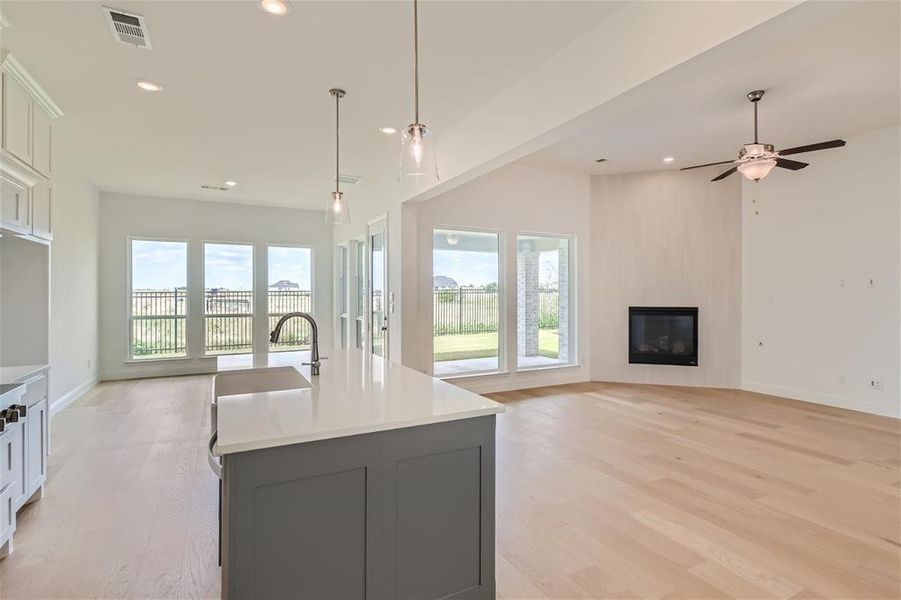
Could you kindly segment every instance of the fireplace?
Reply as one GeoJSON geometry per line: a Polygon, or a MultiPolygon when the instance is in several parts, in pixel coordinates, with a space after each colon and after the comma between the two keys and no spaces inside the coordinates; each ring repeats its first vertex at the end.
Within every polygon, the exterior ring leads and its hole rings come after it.
{"type": "Polygon", "coordinates": [[[629,363],[698,366],[698,307],[629,307],[629,363]]]}

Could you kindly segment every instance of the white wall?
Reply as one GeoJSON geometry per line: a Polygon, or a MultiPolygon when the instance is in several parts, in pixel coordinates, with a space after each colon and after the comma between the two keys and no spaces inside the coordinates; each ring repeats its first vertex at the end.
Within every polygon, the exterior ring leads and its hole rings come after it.
{"type": "Polygon", "coordinates": [[[403,280],[405,301],[404,320],[404,363],[423,372],[430,371],[432,358],[432,228],[437,227],[477,228],[500,232],[502,249],[502,285],[504,289],[505,334],[508,374],[453,379],[454,383],[481,392],[514,389],[589,380],[589,340],[579,335],[591,321],[591,304],[588,292],[590,262],[588,216],[589,176],[566,173],[523,164],[512,164],[490,173],[425,202],[406,207],[404,223],[404,256],[416,258],[406,260],[403,280]],[[516,372],[516,237],[519,232],[575,235],[576,338],[579,364],[540,371],[516,372]]]}
{"type": "Polygon", "coordinates": [[[883,415],[901,416],[899,393],[899,269],[899,196],[899,130],[897,126],[846,139],[847,147],[798,156],[812,165],[795,173],[775,172],[758,184],[743,184],[743,341],[742,388],[883,415]],[[882,378],[883,390],[868,389],[869,379],[882,378]]]}
{"type": "Polygon", "coordinates": [[[712,184],[709,168],[696,171],[682,172],[674,170],[592,177],[591,184],[591,249],[592,355],[591,376],[592,380],[725,387],[737,387],[740,381],[740,304],[741,234],[740,185],[737,176],[712,184]],[[628,306],[697,306],[699,310],[699,367],[663,365],[628,364],[628,306]]]}
{"type": "Polygon", "coordinates": [[[49,360],[51,368],[50,381],[50,404],[58,403],[57,410],[93,385],[98,380],[98,309],[99,193],[66,158],[78,150],[62,135],[54,135],[58,145],[54,164],[53,233],[50,260],[51,273],[50,294],[50,333],[49,360]]]}
{"type": "MultiPolygon", "coordinates": [[[[313,313],[320,327],[320,342],[322,349],[332,346],[332,233],[321,212],[108,193],[101,193],[100,243],[101,375],[103,379],[209,372],[214,368],[214,359],[197,357],[187,359],[128,362],[127,293],[127,242],[129,237],[189,240],[189,289],[202,289],[203,241],[242,242],[255,244],[255,281],[258,291],[267,287],[266,244],[303,245],[313,248],[313,313]]],[[[189,299],[188,341],[192,353],[199,355],[202,342],[202,298],[189,299]]],[[[254,331],[255,346],[265,348],[268,331],[254,331]]],[[[256,309],[265,310],[265,302],[256,301],[256,309]]]]}
{"type": "Polygon", "coordinates": [[[4,288],[4,302],[0,319],[4,326],[0,345],[3,351],[0,365],[50,364],[49,398],[54,414],[92,386],[98,379],[98,239],[99,203],[97,191],[70,161],[77,156],[77,145],[68,134],[66,117],[54,123],[53,190],[52,225],[54,239],[50,246],[5,235],[0,243],[4,266],[2,279],[5,286],[15,280],[14,289],[4,288]]]}

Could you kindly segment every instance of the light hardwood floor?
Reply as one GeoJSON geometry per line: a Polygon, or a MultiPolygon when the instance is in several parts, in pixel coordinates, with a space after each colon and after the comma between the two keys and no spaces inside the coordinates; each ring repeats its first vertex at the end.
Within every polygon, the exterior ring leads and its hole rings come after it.
{"type": "MultiPolygon", "coordinates": [[[[899,495],[901,491],[901,422],[744,392],[676,387],[587,383],[492,395],[508,407],[498,421],[497,486],[497,595],[506,598],[899,598],[899,495]]],[[[207,376],[104,383],[52,420],[53,443],[46,497],[21,513],[15,554],[0,563],[0,598],[174,598],[219,596],[216,557],[216,482],[205,463],[204,448],[208,432],[207,376]]]]}

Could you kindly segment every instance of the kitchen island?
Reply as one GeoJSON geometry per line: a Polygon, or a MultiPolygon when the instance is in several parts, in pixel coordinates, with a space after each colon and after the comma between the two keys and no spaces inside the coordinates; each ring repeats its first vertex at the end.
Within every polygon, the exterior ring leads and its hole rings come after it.
{"type": "Polygon", "coordinates": [[[304,362],[305,352],[220,357],[213,388],[216,441],[211,449],[221,457],[222,497],[222,597],[361,598],[494,598],[494,441],[495,415],[504,411],[500,404],[408,368],[390,364],[359,351],[342,351],[322,363],[321,375],[313,378],[304,362]]]}

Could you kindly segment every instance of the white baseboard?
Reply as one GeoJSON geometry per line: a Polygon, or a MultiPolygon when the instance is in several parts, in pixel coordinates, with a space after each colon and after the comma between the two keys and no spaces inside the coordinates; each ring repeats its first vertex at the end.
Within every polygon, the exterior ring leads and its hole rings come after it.
{"type": "Polygon", "coordinates": [[[863,401],[857,398],[828,394],[779,386],[754,381],[742,380],[741,386],[742,390],[754,392],[812,403],[888,417],[901,418],[899,407],[895,406],[893,412],[891,407],[879,402],[871,402],[863,401]]]}
{"type": "Polygon", "coordinates": [[[96,377],[87,380],[63,395],[51,404],[50,409],[50,416],[53,417],[72,403],[92,388],[99,382],[96,377]]]}
{"type": "Polygon", "coordinates": [[[121,380],[160,377],[206,374],[214,374],[216,371],[215,363],[211,365],[207,364],[178,366],[166,365],[151,366],[147,365],[136,366],[125,370],[110,371],[102,373],[100,377],[101,381],[121,380]]]}

